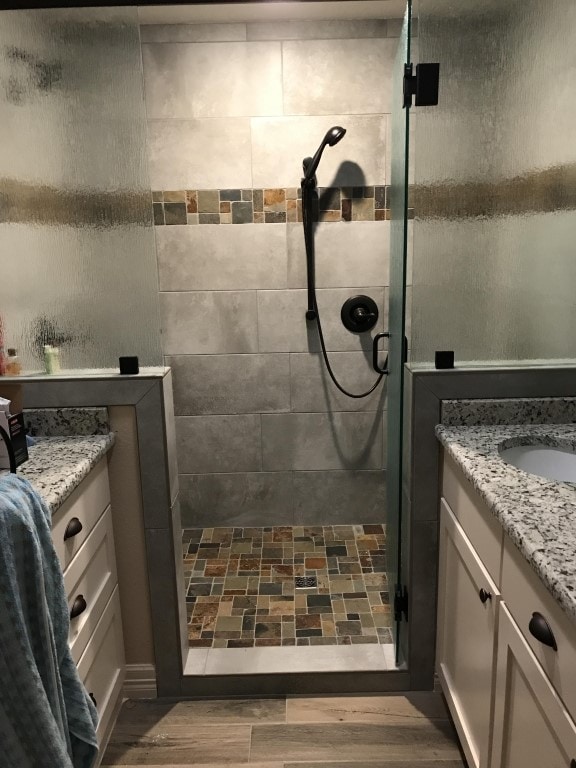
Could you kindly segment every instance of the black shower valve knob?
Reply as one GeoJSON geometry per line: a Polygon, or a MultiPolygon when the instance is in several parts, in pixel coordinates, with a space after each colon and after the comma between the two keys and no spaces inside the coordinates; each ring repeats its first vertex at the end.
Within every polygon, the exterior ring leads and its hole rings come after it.
{"type": "Polygon", "coordinates": [[[345,327],[350,331],[356,333],[361,333],[371,330],[376,325],[379,315],[377,304],[371,297],[364,295],[357,295],[346,300],[341,310],[341,319],[345,327]]]}
{"type": "Polygon", "coordinates": [[[368,323],[372,319],[378,317],[375,313],[368,311],[363,307],[359,306],[353,310],[352,314],[357,323],[362,324],[368,323]]]}

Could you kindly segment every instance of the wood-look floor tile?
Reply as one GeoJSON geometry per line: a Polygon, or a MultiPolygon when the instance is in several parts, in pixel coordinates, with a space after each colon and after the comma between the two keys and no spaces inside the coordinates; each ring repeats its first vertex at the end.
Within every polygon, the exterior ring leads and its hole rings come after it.
{"type": "Polygon", "coordinates": [[[287,698],[287,723],[308,722],[355,722],[393,724],[398,724],[429,719],[447,719],[449,716],[441,695],[433,692],[417,692],[408,694],[381,696],[337,696],[331,697],[287,698]]]}
{"type": "MultiPolygon", "coordinates": [[[[186,763],[168,763],[148,764],[145,768],[283,768],[284,764],[280,762],[270,763],[260,762],[256,764],[244,763],[207,763],[190,762],[186,763]]],[[[121,763],[106,764],[107,766],[112,765],[116,768],[129,768],[133,768],[133,764],[121,763]]],[[[452,768],[452,766],[446,765],[441,768],[452,768]]],[[[406,764],[401,768],[407,768],[406,764]]]]}
{"type": "Polygon", "coordinates": [[[346,723],[320,724],[255,725],[252,730],[250,761],[255,762],[260,760],[277,761],[331,761],[335,760],[370,761],[421,759],[457,759],[460,755],[451,723],[446,720],[429,721],[424,725],[410,721],[406,724],[386,725],[346,723]]]}
{"type": "Polygon", "coordinates": [[[286,723],[286,703],[284,697],[275,699],[240,699],[183,701],[170,703],[142,700],[130,700],[124,703],[117,722],[118,726],[125,724],[135,725],[140,724],[146,728],[161,728],[165,725],[187,725],[212,724],[216,725],[226,723],[232,724],[263,723],[286,723]]]}
{"type": "Polygon", "coordinates": [[[417,758],[412,757],[407,760],[384,760],[364,762],[325,762],[319,763],[315,762],[311,763],[302,762],[294,763],[284,763],[284,768],[467,768],[461,759],[434,759],[430,760],[425,757],[421,760],[417,758]]]}
{"type": "Polygon", "coordinates": [[[228,725],[224,726],[210,725],[196,725],[191,717],[187,725],[168,725],[162,724],[156,728],[137,723],[130,725],[117,725],[112,734],[110,742],[102,761],[102,766],[119,765],[181,765],[203,763],[247,763],[249,756],[251,726],[228,725]]]}

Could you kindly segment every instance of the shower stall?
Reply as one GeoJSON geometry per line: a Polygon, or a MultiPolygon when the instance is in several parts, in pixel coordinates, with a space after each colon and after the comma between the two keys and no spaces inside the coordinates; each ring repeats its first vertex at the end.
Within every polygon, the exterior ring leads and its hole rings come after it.
{"type": "MultiPolygon", "coordinates": [[[[398,627],[406,623],[399,574],[402,392],[407,214],[404,141],[392,161],[391,134],[404,136],[409,109],[402,109],[402,75],[409,56],[409,15],[402,21],[404,4],[385,1],[350,8],[350,3],[206,4],[162,8],[44,9],[3,12],[0,76],[2,83],[2,248],[21,264],[15,287],[3,282],[0,309],[3,337],[17,345],[29,379],[42,380],[40,352],[45,342],[61,346],[66,377],[113,376],[118,355],[137,354],[145,371],[164,364],[172,368],[179,493],[168,525],[176,538],[174,562],[184,676],[223,674],[242,657],[240,672],[248,673],[263,663],[269,673],[311,672],[394,673],[405,668],[398,627]],[[308,155],[326,135],[315,156],[308,155]]],[[[149,559],[151,601],[156,593],[155,558],[149,559]]],[[[153,623],[163,622],[152,605],[153,623]]]]}
{"type": "Polygon", "coordinates": [[[127,404],[138,410],[147,585],[159,691],[162,695],[429,688],[433,683],[437,512],[434,425],[440,417],[434,353],[453,351],[458,368],[450,382],[475,382],[452,391],[487,397],[505,389],[496,373],[477,383],[472,369],[524,365],[529,371],[574,360],[572,227],[574,206],[573,103],[565,91],[575,64],[569,37],[575,10],[566,0],[358,2],[242,3],[1,11],[0,35],[0,244],[11,280],[0,280],[0,337],[19,352],[35,404],[127,404]],[[405,108],[405,65],[440,62],[439,106],[405,108]],[[41,375],[39,351],[46,342],[62,347],[65,383],[41,375]],[[119,355],[138,355],[142,377],[119,383],[116,368],[119,355]],[[174,384],[150,406],[141,389],[156,376],[174,384]]]}

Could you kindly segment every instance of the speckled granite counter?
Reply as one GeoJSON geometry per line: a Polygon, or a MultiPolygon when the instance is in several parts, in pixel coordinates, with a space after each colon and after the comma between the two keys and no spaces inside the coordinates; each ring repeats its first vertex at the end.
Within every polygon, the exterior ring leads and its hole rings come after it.
{"type": "Polygon", "coordinates": [[[53,514],[114,444],[114,433],[105,435],[85,436],[50,437],[35,438],[37,444],[29,449],[29,460],[18,468],[18,474],[30,481],[46,502],[53,514]]]}
{"type": "Polygon", "coordinates": [[[576,622],[576,484],[548,480],[522,471],[504,462],[498,454],[498,446],[509,447],[537,442],[553,446],[568,446],[576,451],[576,425],[540,425],[456,427],[440,425],[436,428],[437,437],[496,517],[550,592],[569,616],[576,622]]]}

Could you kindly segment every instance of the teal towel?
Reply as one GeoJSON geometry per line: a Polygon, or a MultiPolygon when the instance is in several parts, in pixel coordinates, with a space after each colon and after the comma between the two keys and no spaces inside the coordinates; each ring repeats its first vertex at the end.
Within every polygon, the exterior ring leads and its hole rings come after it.
{"type": "Polygon", "coordinates": [[[51,539],[49,510],[29,482],[15,475],[0,476],[0,768],[91,768],[97,755],[96,725],[97,713],[80,680],[68,646],[69,614],[61,568],[51,539]]]}

